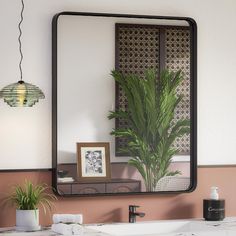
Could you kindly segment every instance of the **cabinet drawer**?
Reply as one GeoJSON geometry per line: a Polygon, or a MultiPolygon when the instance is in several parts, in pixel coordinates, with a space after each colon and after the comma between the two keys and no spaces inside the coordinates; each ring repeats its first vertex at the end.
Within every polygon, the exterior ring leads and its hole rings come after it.
{"type": "Polygon", "coordinates": [[[122,182],[124,183],[107,183],[106,189],[108,193],[112,193],[125,192],[139,192],[140,190],[140,183],[138,182],[129,182],[131,183],[127,182],[126,183],[122,182]]]}
{"type": "Polygon", "coordinates": [[[61,194],[71,194],[71,184],[58,184],[57,187],[58,192],[61,194]]]}
{"type": "Polygon", "coordinates": [[[76,184],[72,185],[72,194],[90,194],[101,193],[105,193],[105,183],[94,183],[88,184],[90,183],[78,183],[80,184],[76,184]]]}

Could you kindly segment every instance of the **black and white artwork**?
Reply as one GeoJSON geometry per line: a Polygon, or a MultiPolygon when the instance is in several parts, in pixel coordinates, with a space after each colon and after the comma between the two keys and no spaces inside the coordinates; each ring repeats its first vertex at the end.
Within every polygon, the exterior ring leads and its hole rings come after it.
{"type": "Polygon", "coordinates": [[[102,151],[100,150],[97,150],[93,151],[86,151],[85,156],[85,170],[86,174],[102,174],[103,170],[102,155],[102,151]]]}
{"type": "Polygon", "coordinates": [[[80,156],[81,164],[81,177],[105,177],[107,176],[106,169],[106,156],[105,147],[98,147],[94,146],[96,147],[81,147],[81,158],[80,156]]]}

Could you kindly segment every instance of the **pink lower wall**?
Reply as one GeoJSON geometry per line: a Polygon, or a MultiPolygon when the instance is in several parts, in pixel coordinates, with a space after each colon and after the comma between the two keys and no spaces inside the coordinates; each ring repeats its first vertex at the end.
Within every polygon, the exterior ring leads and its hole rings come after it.
{"type": "MultiPolygon", "coordinates": [[[[221,197],[226,199],[226,216],[236,216],[236,205],[235,201],[236,191],[235,183],[236,175],[236,167],[200,167],[198,170],[198,184],[197,188],[193,193],[162,195],[142,195],[97,197],[85,197],[81,198],[75,197],[59,198],[55,203],[55,208],[51,214],[56,213],[82,213],[84,216],[84,223],[103,222],[115,222],[120,221],[127,222],[128,218],[128,204],[136,204],[141,206],[140,211],[146,212],[146,216],[140,220],[174,219],[179,218],[191,218],[202,217],[202,199],[209,197],[209,190],[211,186],[218,186],[221,197]]],[[[5,172],[0,173],[0,203],[2,203],[2,198],[11,190],[11,186],[17,183],[22,183],[26,179],[30,179],[34,182],[45,182],[51,185],[51,174],[50,170],[45,172],[5,172]]],[[[15,223],[15,208],[10,206],[6,206],[0,205],[0,227],[9,226],[13,226],[15,223]]],[[[51,224],[51,215],[49,214],[45,215],[41,210],[40,217],[40,221],[42,225],[47,225],[51,224]]]]}

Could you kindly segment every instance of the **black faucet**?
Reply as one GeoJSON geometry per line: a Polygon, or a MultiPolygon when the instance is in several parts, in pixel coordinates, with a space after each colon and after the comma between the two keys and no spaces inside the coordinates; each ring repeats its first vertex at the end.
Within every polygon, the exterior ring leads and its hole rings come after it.
{"type": "Polygon", "coordinates": [[[129,223],[135,223],[136,221],[136,216],[143,217],[145,216],[145,213],[141,212],[136,212],[136,208],[140,207],[139,206],[133,205],[129,205],[129,223]]]}

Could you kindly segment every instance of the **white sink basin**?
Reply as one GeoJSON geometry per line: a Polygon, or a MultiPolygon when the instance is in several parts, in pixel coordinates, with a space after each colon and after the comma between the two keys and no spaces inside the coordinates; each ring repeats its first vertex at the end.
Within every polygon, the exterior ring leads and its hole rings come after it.
{"type": "Polygon", "coordinates": [[[112,235],[121,236],[142,235],[146,235],[159,234],[168,233],[179,232],[188,231],[190,228],[190,222],[188,221],[174,221],[170,223],[170,221],[159,221],[157,222],[147,222],[131,223],[110,224],[98,225],[90,226],[86,227],[103,233],[104,233],[112,235]]]}
{"type": "Polygon", "coordinates": [[[94,231],[98,233],[102,236],[108,235],[115,236],[142,236],[146,235],[165,236],[223,236],[236,236],[236,217],[232,217],[220,222],[209,222],[201,220],[181,220],[153,221],[149,222],[127,223],[101,224],[93,225],[87,225],[86,228],[94,231]]]}

